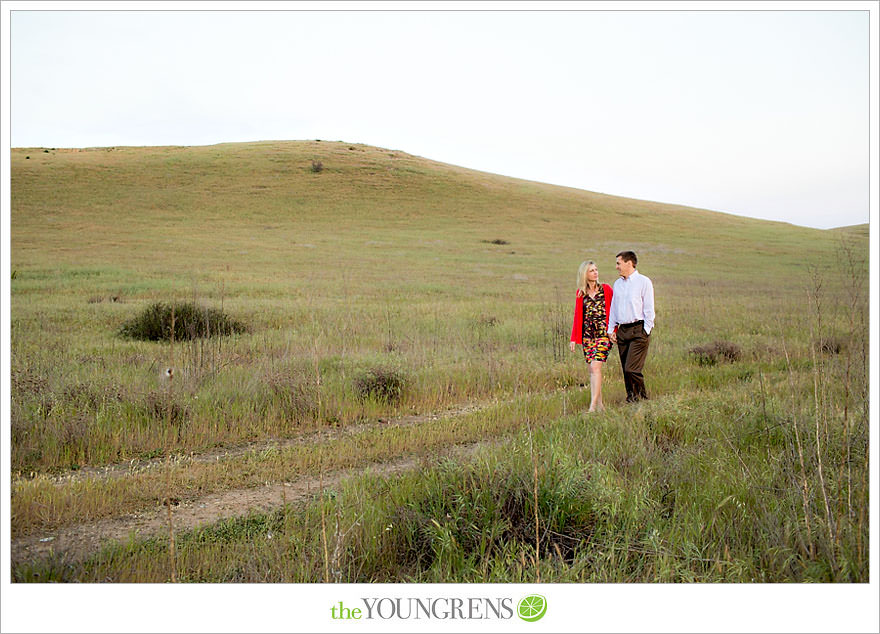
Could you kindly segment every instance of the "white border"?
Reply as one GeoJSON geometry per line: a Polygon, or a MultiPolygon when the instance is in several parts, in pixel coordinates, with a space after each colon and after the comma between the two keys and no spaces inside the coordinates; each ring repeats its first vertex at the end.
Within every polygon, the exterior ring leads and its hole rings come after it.
{"type": "Polygon", "coordinates": [[[220,1],[192,0],[134,0],[130,1],[112,0],[52,0],[48,1],[30,0],[8,0],[3,2],[4,10],[79,11],[283,11],[445,11],[586,11],[827,11],[870,10],[876,7],[876,2],[861,0],[815,0],[811,1],[791,0],[714,1],[692,0],[665,1],[661,0],[602,1],[527,0],[519,1],[481,0],[438,1],[432,0],[377,0],[299,1],[234,0],[220,1]]]}
{"type": "Polygon", "coordinates": [[[878,530],[871,530],[871,580],[870,584],[792,585],[745,584],[701,585],[635,584],[631,585],[575,584],[515,585],[405,585],[186,585],[182,586],[140,585],[30,585],[9,583],[9,407],[10,339],[9,96],[9,12],[16,10],[395,10],[534,10],[721,11],[864,10],[870,12],[871,69],[870,282],[871,295],[870,394],[872,467],[871,472],[871,527],[877,527],[878,371],[880,322],[878,318],[878,242],[880,227],[878,208],[878,39],[878,6],[876,2],[316,2],[9,2],[2,3],[2,101],[0,133],[4,141],[2,160],[2,205],[0,303],[0,351],[2,395],[2,489],[0,631],[5,632],[141,632],[196,631],[230,632],[339,631],[449,631],[718,632],[773,631],[822,632],[875,632],[880,630],[880,600],[878,590],[878,530]],[[355,605],[362,596],[509,596],[516,600],[533,591],[548,597],[548,616],[533,625],[517,621],[414,621],[335,622],[328,618],[330,605],[341,600],[355,605]]]}

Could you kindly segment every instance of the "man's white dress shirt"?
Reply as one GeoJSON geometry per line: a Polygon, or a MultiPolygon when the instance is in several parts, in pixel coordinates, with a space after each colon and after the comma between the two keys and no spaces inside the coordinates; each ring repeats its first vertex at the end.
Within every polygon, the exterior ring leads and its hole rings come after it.
{"type": "Polygon", "coordinates": [[[651,280],[636,270],[627,278],[621,277],[613,284],[613,294],[608,325],[608,334],[613,333],[616,326],[620,324],[627,324],[643,320],[645,333],[649,335],[654,326],[655,313],[654,308],[654,294],[651,280]]]}

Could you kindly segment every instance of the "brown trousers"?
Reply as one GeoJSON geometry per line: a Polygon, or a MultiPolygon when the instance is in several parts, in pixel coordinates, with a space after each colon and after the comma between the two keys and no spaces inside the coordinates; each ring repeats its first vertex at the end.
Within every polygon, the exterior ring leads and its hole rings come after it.
{"type": "Polygon", "coordinates": [[[617,342],[627,395],[627,402],[632,402],[648,398],[642,372],[649,348],[650,336],[645,333],[643,322],[637,322],[633,324],[619,325],[617,333],[617,342]]]}

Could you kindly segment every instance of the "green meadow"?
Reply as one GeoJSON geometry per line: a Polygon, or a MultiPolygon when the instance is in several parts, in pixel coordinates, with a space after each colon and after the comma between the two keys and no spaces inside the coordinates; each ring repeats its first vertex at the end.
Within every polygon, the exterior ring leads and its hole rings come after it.
{"type": "Polygon", "coordinates": [[[868,582],[868,225],[826,231],[525,181],[430,161],[398,151],[342,142],[304,141],[145,148],[13,148],[11,164],[11,520],[13,541],[159,508],[163,500],[197,501],[205,495],[362,468],[366,473],[335,481],[308,499],[166,535],[136,536],[77,558],[63,552],[12,562],[15,581],[204,582],[868,582]],[[616,350],[605,367],[605,412],[588,414],[589,378],[581,353],[568,351],[577,267],[585,259],[597,261],[601,282],[614,283],[614,254],[628,248],[639,254],[639,270],[653,279],[658,313],[645,373],[651,401],[627,406],[616,350]],[[122,327],[155,303],[188,302],[242,323],[243,331],[188,340],[142,341],[120,335],[122,327]],[[272,441],[276,448],[207,462],[172,460],[272,441]],[[169,467],[106,477],[101,469],[169,458],[169,467]],[[381,477],[368,469],[408,456],[419,466],[381,477]]]}

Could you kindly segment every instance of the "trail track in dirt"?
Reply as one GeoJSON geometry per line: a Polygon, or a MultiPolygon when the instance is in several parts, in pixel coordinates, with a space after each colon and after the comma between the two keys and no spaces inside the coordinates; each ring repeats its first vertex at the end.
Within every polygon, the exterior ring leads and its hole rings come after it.
{"type": "MultiPolygon", "coordinates": [[[[411,426],[445,418],[452,418],[485,409],[495,403],[471,404],[438,412],[420,415],[411,415],[395,418],[380,418],[370,422],[363,422],[343,427],[329,427],[312,431],[296,436],[284,438],[272,438],[205,452],[172,455],[171,459],[176,467],[192,463],[212,463],[231,459],[249,454],[282,449],[289,447],[325,442],[379,428],[411,426]]],[[[166,467],[167,457],[162,457],[144,461],[137,460],[98,467],[85,467],[57,475],[52,478],[55,484],[62,485],[75,481],[90,479],[101,479],[125,477],[155,469],[160,469],[166,467]]],[[[19,482],[26,479],[18,477],[19,482]]]]}
{"type": "MultiPolygon", "coordinates": [[[[417,456],[403,456],[395,459],[358,468],[342,469],[322,474],[309,474],[288,482],[272,483],[258,487],[226,490],[172,504],[172,520],[175,534],[226,519],[243,516],[253,511],[269,511],[290,504],[305,502],[322,489],[336,488],[345,479],[368,473],[389,476],[418,467],[422,459],[417,456]]],[[[65,561],[83,560],[110,542],[123,542],[133,537],[169,536],[167,505],[157,506],[122,516],[86,523],[63,526],[49,531],[36,531],[32,534],[11,540],[11,562],[16,565],[54,555],[62,556],[65,561]]],[[[415,425],[444,418],[452,418],[490,407],[492,403],[484,405],[469,405],[439,413],[380,420],[346,427],[322,430],[287,439],[261,441],[224,450],[175,457],[175,466],[191,463],[221,461],[251,453],[303,444],[323,442],[380,427],[415,425]]],[[[150,469],[159,469],[167,463],[165,459],[157,459],[142,464],[129,463],[80,470],[55,477],[55,483],[60,486],[72,481],[89,478],[102,479],[128,477],[150,469]]],[[[446,447],[446,452],[462,456],[472,453],[486,441],[446,447]]]]}

